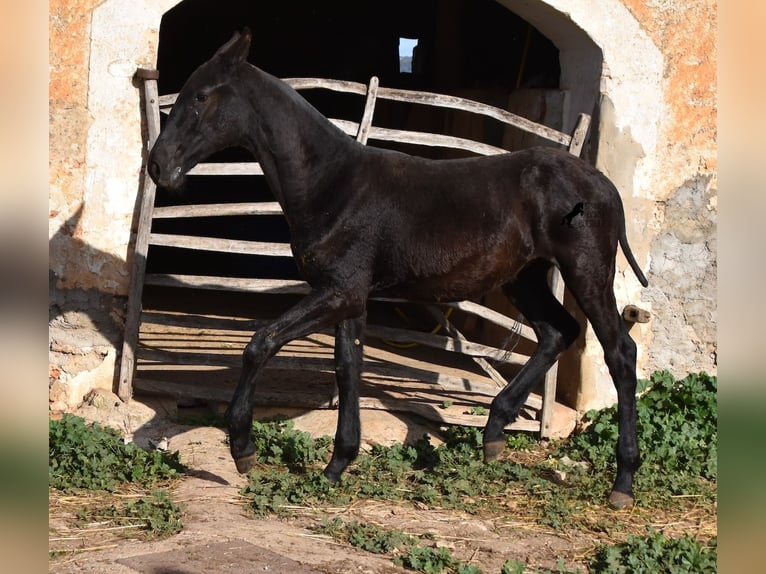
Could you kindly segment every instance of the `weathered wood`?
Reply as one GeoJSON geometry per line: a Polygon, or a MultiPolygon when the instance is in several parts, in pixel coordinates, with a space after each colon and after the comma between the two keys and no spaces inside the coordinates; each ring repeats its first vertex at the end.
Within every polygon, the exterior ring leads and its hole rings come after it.
{"type": "Polygon", "coordinates": [[[473,357],[483,357],[510,364],[523,365],[529,357],[516,353],[510,353],[504,350],[472,342],[465,339],[415,331],[407,329],[380,326],[370,324],[366,329],[368,336],[375,337],[385,340],[402,343],[415,343],[431,347],[459,353],[473,357]]]}
{"type": "MultiPolygon", "coordinates": [[[[544,380],[544,386],[542,410],[540,414],[541,428],[541,437],[546,438],[550,436],[554,410],[556,394],[558,370],[558,360],[550,368],[546,374],[544,380]]],[[[550,284],[552,292],[558,301],[563,302],[565,286],[559,270],[554,266],[551,270],[550,284]]]]}
{"type": "MultiPolygon", "coordinates": [[[[132,269],[126,313],[124,337],[118,384],[118,395],[123,402],[129,401],[132,395],[132,384],[135,366],[135,351],[138,341],[142,297],[146,265],[146,261],[156,186],[145,170],[143,175],[137,232],[133,255],[132,269]]],[[[147,123],[147,151],[151,149],[159,134],[160,128],[159,110],[157,105],[158,92],[156,79],[145,79],[143,84],[145,104],[145,115],[147,123]]]]}
{"type": "Polygon", "coordinates": [[[263,171],[259,163],[255,162],[230,162],[228,163],[202,163],[198,164],[188,172],[189,175],[202,176],[237,175],[263,175],[263,171]]]}
{"type": "Polygon", "coordinates": [[[170,287],[179,287],[214,290],[261,293],[299,295],[305,295],[311,290],[305,281],[282,279],[238,278],[172,274],[146,274],[146,284],[170,287]]]}
{"type": "Polygon", "coordinates": [[[623,310],[622,316],[625,321],[629,323],[648,323],[651,319],[651,312],[647,310],[642,309],[635,305],[626,305],[623,310]]]}
{"type": "Polygon", "coordinates": [[[490,105],[459,97],[435,93],[387,88],[379,88],[377,97],[384,99],[462,110],[491,117],[502,122],[541,136],[565,146],[570,146],[571,136],[512,113],[490,105]]]}
{"type": "Polygon", "coordinates": [[[441,147],[466,150],[482,155],[495,155],[509,152],[505,149],[463,138],[430,133],[377,127],[373,126],[369,129],[368,138],[373,140],[388,141],[433,147],[441,147]]]}
{"type": "Polygon", "coordinates": [[[373,76],[370,81],[367,91],[365,105],[362,118],[360,122],[358,132],[356,135],[356,141],[366,146],[371,125],[376,103],[379,81],[377,77],[373,76]]]}
{"type": "MultiPolygon", "coordinates": [[[[410,363],[402,365],[380,361],[365,361],[364,373],[380,376],[405,379],[416,379],[426,383],[438,385],[448,390],[476,393],[489,396],[496,396],[497,390],[495,383],[481,381],[479,377],[458,376],[438,371],[440,365],[417,366],[410,363]]],[[[196,352],[188,351],[188,347],[183,345],[184,351],[140,347],[137,356],[143,364],[150,366],[154,363],[163,364],[172,364],[192,366],[223,367],[237,368],[241,366],[241,347],[233,350],[229,353],[196,352]]],[[[333,358],[288,356],[278,353],[268,363],[268,369],[298,370],[314,372],[334,373],[334,362],[333,358]]]]}
{"type": "MultiPolygon", "coordinates": [[[[464,344],[469,342],[467,338],[461,333],[459,329],[452,324],[444,313],[439,308],[432,305],[425,306],[432,316],[436,318],[448,334],[460,341],[460,348],[462,349],[464,344]]],[[[473,355],[472,359],[497,385],[502,390],[509,382],[482,356],[473,355]]]]}
{"type": "Polygon", "coordinates": [[[289,244],[216,238],[180,235],[174,235],[151,233],[148,240],[151,245],[230,253],[253,255],[292,257],[292,253],[289,244]]]}
{"type": "Polygon", "coordinates": [[[568,151],[574,155],[580,156],[584,144],[586,140],[591,118],[588,114],[582,113],[578,116],[578,120],[569,145],[568,151]]]}
{"type": "Polygon", "coordinates": [[[283,81],[292,87],[297,90],[314,89],[328,89],[334,91],[357,94],[360,95],[366,95],[368,91],[368,84],[342,80],[319,78],[284,78],[283,81]]]}
{"type": "Polygon", "coordinates": [[[471,301],[454,302],[445,303],[446,306],[452,307],[477,316],[489,321],[510,331],[517,331],[519,335],[532,342],[537,342],[537,338],[533,330],[528,326],[520,322],[510,318],[492,309],[471,301]]]}
{"type": "Polygon", "coordinates": [[[252,202],[246,203],[208,204],[184,205],[158,207],[154,208],[153,219],[184,218],[222,216],[245,216],[268,215],[282,215],[283,212],[278,202],[252,202]]]}

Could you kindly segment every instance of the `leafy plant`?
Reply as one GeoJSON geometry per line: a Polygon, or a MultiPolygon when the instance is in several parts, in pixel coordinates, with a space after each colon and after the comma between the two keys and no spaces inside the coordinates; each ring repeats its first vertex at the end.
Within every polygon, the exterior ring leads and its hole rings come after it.
{"type": "Polygon", "coordinates": [[[457,574],[481,574],[481,570],[474,566],[460,562],[448,549],[443,547],[436,548],[420,544],[422,538],[428,538],[427,534],[420,538],[414,537],[397,530],[386,529],[370,524],[363,524],[356,521],[346,521],[336,517],[331,520],[325,519],[313,530],[348,543],[355,547],[375,554],[395,554],[393,559],[396,564],[428,574],[435,574],[445,571],[457,574]]]}
{"type": "MultiPolygon", "coordinates": [[[[690,375],[677,382],[670,372],[655,372],[648,381],[641,381],[637,403],[638,439],[643,461],[642,466],[636,476],[636,490],[640,497],[649,497],[667,500],[677,494],[701,494],[712,497],[711,483],[717,480],[717,378],[703,373],[690,375]]],[[[599,497],[608,487],[608,478],[616,469],[614,453],[618,432],[616,407],[587,413],[585,420],[590,424],[586,430],[562,444],[554,456],[587,461],[592,468],[590,477],[599,477],[597,486],[593,480],[586,480],[587,488],[582,491],[597,492],[599,497]]]]}
{"type": "Polygon", "coordinates": [[[61,419],[49,421],[49,486],[55,491],[67,493],[81,489],[104,491],[103,495],[82,497],[80,509],[75,512],[80,521],[108,522],[121,526],[135,527],[150,538],[168,536],[182,530],[181,514],[183,510],[171,500],[167,491],[154,488],[180,476],[183,468],[178,459],[178,453],[170,454],[158,451],[146,452],[131,443],[126,444],[116,430],[97,424],[88,424],[82,418],[66,413],[61,419]],[[148,488],[153,489],[149,494],[128,502],[112,493],[129,486],[132,492],[148,488]]]}
{"type": "Polygon", "coordinates": [[[693,538],[686,536],[679,538],[667,538],[654,530],[647,536],[629,535],[626,542],[612,546],[600,545],[591,566],[593,572],[612,574],[652,574],[658,572],[672,572],[676,574],[704,574],[717,572],[716,540],[711,541],[710,545],[703,545],[693,538]]]}
{"type": "Polygon", "coordinates": [[[458,561],[447,548],[443,547],[434,548],[421,546],[412,546],[407,548],[405,554],[395,557],[394,562],[398,565],[428,574],[436,574],[446,571],[455,571],[460,565],[458,561]]]}
{"type": "Polygon", "coordinates": [[[165,537],[176,533],[182,530],[182,523],[181,518],[182,508],[174,503],[169,497],[166,491],[159,490],[153,492],[148,496],[140,498],[134,502],[113,504],[102,507],[82,509],[77,515],[80,520],[87,521],[108,519],[121,525],[134,525],[139,526],[151,537],[165,537]]]}
{"type": "Polygon", "coordinates": [[[333,440],[329,437],[322,437],[314,440],[309,433],[301,431],[295,429],[293,421],[281,417],[269,422],[253,421],[252,437],[256,447],[256,453],[260,461],[269,464],[282,464],[299,469],[304,469],[307,465],[317,462],[323,462],[328,454],[333,440]]]}
{"type": "Polygon", "coordinates": [[[505,562],[501,569],[501,574],[581,574],[581,570],[572,571],[567,569],[563,559],[559,558],[557,561],[557,568],[555,571],[547,570],[538,570],[530,571],[525,563],[517,560],[509,560],[505,562]]]}
{"type": "Polygon", "coordinates": [[[315,529],[318,533],[329,535],[339,540],[345,541],[358,548],[373,553],[390,553],[405,547],[417,544],[417,539],[398,530],[390,530],[381,528],[374,525],[364,524],[354,521],[347,522],[337,517],[330,520],[326,519],[315,529]]]}
{"type": "Polygon", "coordinates": [[[79,488],[111,491],[125,483],[133,483],[147,486],[161,481],[178,477],[182,467],[178,460],[178,454],[169,454],[158,451],[146,452],[132,443],[126,444],[116,430],[97,424],[87,424],[82,418],[66,413],[61,420],[49,420],[49,487],[66,491],[79,488]]]}

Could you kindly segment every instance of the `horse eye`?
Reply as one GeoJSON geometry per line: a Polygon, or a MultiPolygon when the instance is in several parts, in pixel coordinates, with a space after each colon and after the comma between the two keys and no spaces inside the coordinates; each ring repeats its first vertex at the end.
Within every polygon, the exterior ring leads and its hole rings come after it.
{"type": "Polygon", "coordinates": [[[201,94],[197,94],[195,98],[197,102],[203,103],[203,102],[207,101],[208,97],[208,95],[203,93],[199,93],[201,94]]]}

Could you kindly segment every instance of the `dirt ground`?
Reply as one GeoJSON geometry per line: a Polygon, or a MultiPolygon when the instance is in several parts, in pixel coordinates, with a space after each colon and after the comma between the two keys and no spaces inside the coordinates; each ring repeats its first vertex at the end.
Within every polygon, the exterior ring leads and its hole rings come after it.
{"type": "MultiPolygon", "coordinates": [[[[473,564],[488,574],[497,574],[507,559],[519,560],[534,568],[555,569],[557,557],[564,558],[567,568],[587,570],[580,561],[596,541],[588,539],[572,540],[537,526],[513,521],[512,515],[501,520],[438,510],[407,508],[383,502],[367,502],[320,512],[309,509],[296,509],[289,518],[255,518],[248,514],[239,492],[247,480],[235,471],[221,428],[180,426],[169,419],[173,406],[161,401],[134,400],[129,407],[112,403],[110,394],[103,393],[76,414],[119,427],[138,444],[167,440],[167,449],[177,451],[190,472],[171,489],[174,501],[186,506],[181,533],[158,541],[141,541],[98,524],[83,528],[74,527],[64,499],[50,509],[50,549],[59,551],[50,561],[50,572],[64,574],[114,573],[187,574],[222,572],[265,572],[291,574],[334,573],[386,574],[406,571],[392,564],[391,557],[372,555],[313,532],[307,527],[318,522],[322,516],[337,516],[416,534],[433,533],[435,545],[447,547],[460,560],[473,564]]],[[[364,411],[363,434],[366,442],[390,443],[436,430],[385,411],[364,411]]],[[[334,434],[335,411],[316,411],[295,415],[296,427],[316,435],[334,434]]]]}

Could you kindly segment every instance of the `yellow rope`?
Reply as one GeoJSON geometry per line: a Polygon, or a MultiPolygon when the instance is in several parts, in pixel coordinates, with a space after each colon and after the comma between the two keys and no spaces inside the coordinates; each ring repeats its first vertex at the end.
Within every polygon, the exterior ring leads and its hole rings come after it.
{"type": "MultiPolygon", "coordinates": [[[[405,343],[401,343],[385,339],[381,339],[384,343],[390,346],[401,349],[412,348],[419,344],[414,342],[405,343]]],[[[395,307],[394,309],[396,313],[406,324],[410,323],[409,319],[405,313],[399,307],[395,307]]],[[[439,332],[443,326],[441,323],[438,323],[431,329],[430,334],[435,334],[439,332]]],[[[445,318],[448,320],[455,308],[449,307],[444,314],[445,318]]]]}

